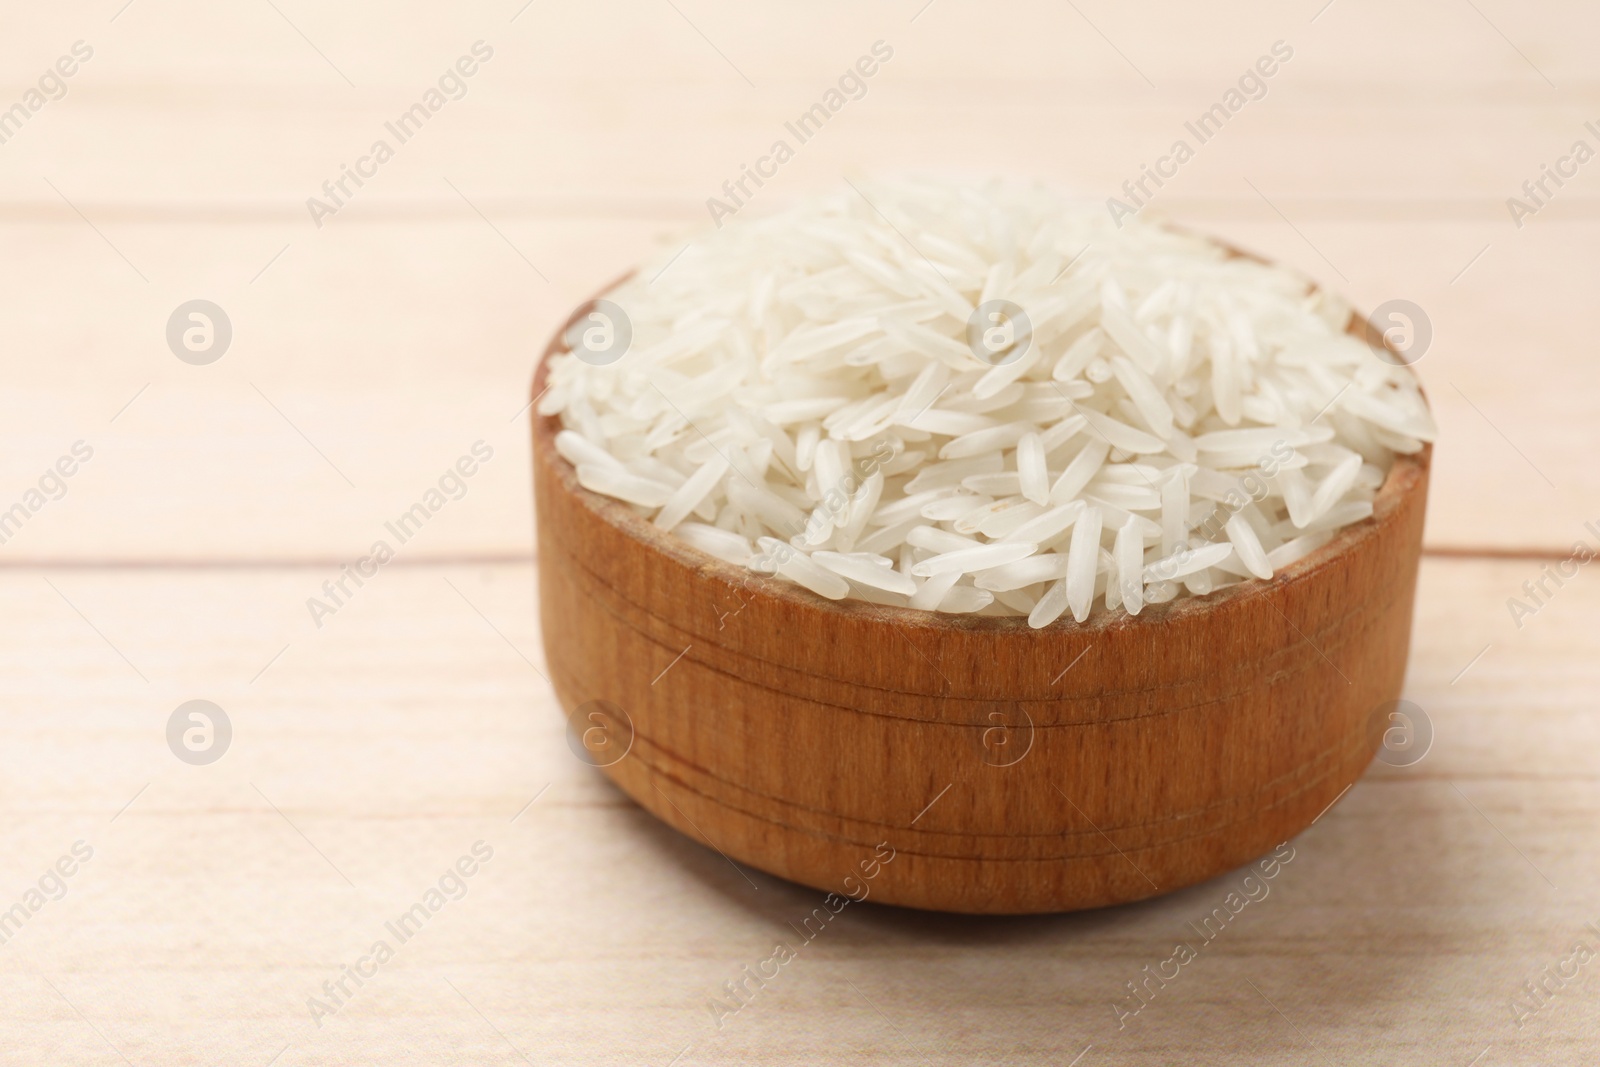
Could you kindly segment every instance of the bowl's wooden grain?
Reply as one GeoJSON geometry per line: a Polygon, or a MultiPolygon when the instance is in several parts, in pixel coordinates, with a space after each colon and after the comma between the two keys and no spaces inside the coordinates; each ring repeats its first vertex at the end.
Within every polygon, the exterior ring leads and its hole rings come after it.
{"type": "MultiPolygon", "coordinates": [[[[1031,913],[1085,908],[1135,900],[1198,882],[1242,864],[1304,829],[1359,777],[1376,750],[1373,711],[1399,696],[1407,658],[1431,451],[1398,459],[1377,497],[1374,516],[1272,579],[1147,608],[1136,618],[1117,611],[1032,631],[1023,619],[942,615],[827,599],[714,559],[655,529],[628,505],[589,493],[552,444],[559,420],[532,415],[542,627],[550,677],[566,712],[597,699],[626,710],[634,731],[628,755],[604,770],[620,788],[669,825],[743,863],[827,891],[914,907],[976,913],[1031,913]],[[892,863],[871,862],[882,842],[894,850],[892,863]]],[[[535,377],[534,394],[542,392],[557,332],[535,377]]]]}

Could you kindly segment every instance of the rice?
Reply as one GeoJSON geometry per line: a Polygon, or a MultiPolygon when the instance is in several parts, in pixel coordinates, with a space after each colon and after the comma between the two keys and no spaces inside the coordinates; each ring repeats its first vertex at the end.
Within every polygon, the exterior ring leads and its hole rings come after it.
{"type": "Polygon", "coordinates": [[[644,267],[597,306],[609,330],[587,315],[570,329],[537,409],[562,421],[555,445],[584,488],[623,502],[694,549],[836,600],[848,598],[942,612],[1024,616],[1037,628],[1104,610],[1129,612],[1272,575],[1325,546],[1341,528],[1366,519],[1395,454],[1419,451],[1436,431],[1414,376],[1345,332],[1350,307],[1294,272],[1233,255],[1211,241],[1133,219],[1116,228],[1101,207],[1080,205],[1042,188],[921,182],[882,184],[813,200],[762,221],[737,220],[644,267]],[[622,354],[590,348],[593,338],[624,337],[622,354]]]}

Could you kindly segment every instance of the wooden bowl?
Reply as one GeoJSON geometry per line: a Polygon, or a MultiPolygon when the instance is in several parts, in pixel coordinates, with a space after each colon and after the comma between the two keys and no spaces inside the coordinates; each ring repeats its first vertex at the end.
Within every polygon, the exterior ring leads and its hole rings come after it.
{"type": "MultiPolygon", "coordinates": [[[[1361,775],[1380,743],[1373,712],[1399,696],[1406,667],[1431,451],[1397,459],[1376,498],[1374,515],[1267,582],[1249,582],[1196,598],[1030,629],[1023,618],[957,616],[828,599],[715,559],[656,529],[625,504],[587,492],[553,445],[559,419],[533,414],[533,444],[542,628],[549,673],[563,708],[613,756],[593,759],[622,790],[667,824],[736,861],[827,892],[924,909],[1006,914],[1064,911],[1132,901],[1191,885],[1241,865],[1305,829],[1361,775]]],[[[564,327],[548,347],[532,388],[540,394],[564,327]]]]}

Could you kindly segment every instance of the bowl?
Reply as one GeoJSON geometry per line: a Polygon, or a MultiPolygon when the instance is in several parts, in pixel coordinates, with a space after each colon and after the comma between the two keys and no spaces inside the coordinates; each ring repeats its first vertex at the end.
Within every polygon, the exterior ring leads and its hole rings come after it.
{"type": "MultiPolygon", "coordinates": [[[[1274,576],[1127,614],[1117,610],[1030,630],[1025,619],[950,615],[825,598],[704,554],[650,524],[627,505],[584,490],[553,444],[560,420],[533,411],[532,434],[541,623],[549,676],[570,724],[573,749],[657,818],[729,859],[838,896],[951,912],[1003,914],[1054,912],[1129,902],[1198,883],[1256,858],[1311,825],[1362,775],[1382,738],[1374,717],[1400,694],[1407,658],[1432,449],[1397,458],[1375,498],[1373,515],[1274,576]]],[[[565,326],[547,347],[532,388],[540,395],[565,326]]]]}

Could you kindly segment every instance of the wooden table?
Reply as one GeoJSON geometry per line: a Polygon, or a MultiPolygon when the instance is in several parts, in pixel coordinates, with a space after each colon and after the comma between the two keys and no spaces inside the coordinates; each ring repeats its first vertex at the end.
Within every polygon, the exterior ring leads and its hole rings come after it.
{"type": "Polygon", "coordinates": [[[1172,3],[819,2],[772,11],[715,0],[349,5],[77,0],[34,10],[0,39],[1,113],[81,41],[91,50],[0,143],[1,511],[81,443],[93,453],[0,546],[0,935],[0,1062],[20,1064],[680,1063],[1593,1064],[1600,1055],[1600,967],[1572,944],[1600,949],[1599,580],[1583,569],[1518,626],[1506,604],[1600,522],[1590,310],[1600,277],[1600,201],[1590,163],[1517,227],[1505,202],[1582,139],[1598,147],[1597,9],[1579,4],[1172,3]],[[1169,981],[1145,984],[1246,872],[1124,909],[1047,918],[974,920],[853,905],[735,1014],[707,1007],[818,904],[818,894],[734,865],[650,820],[568,751],[540,659],[524,406],[533,357],[563,311],[655,247],[709,223],[705,203],[880,39],[894,57],[754,200],[758,212],[851,174],[923,169],[1036,174],[1103,199],[1134,178],[1279,39],[1295,53],[1148,208],[1300,266],[1368,308],[1398,297],[1425,308],[1435,339],[1419,367],[1442,424],[1408,689],[1436,732],[1424,761],[1372,771],[1301,837],[1271,885],[1169,981]],[[494,452],[466,489],[318,627],[306,605],[478,440],[494,452]],[[481,40],[493,52],[443,105],[318,226],[307,206],[481,40]],[[164,334],[175,307],[199,298],[225,309],[233,341],[209,366],[175,359],[164,334]],[[225,709],[233,737],[219,762],[188,765],[166,743],[175,708],[197,698],[225,709]]]}

